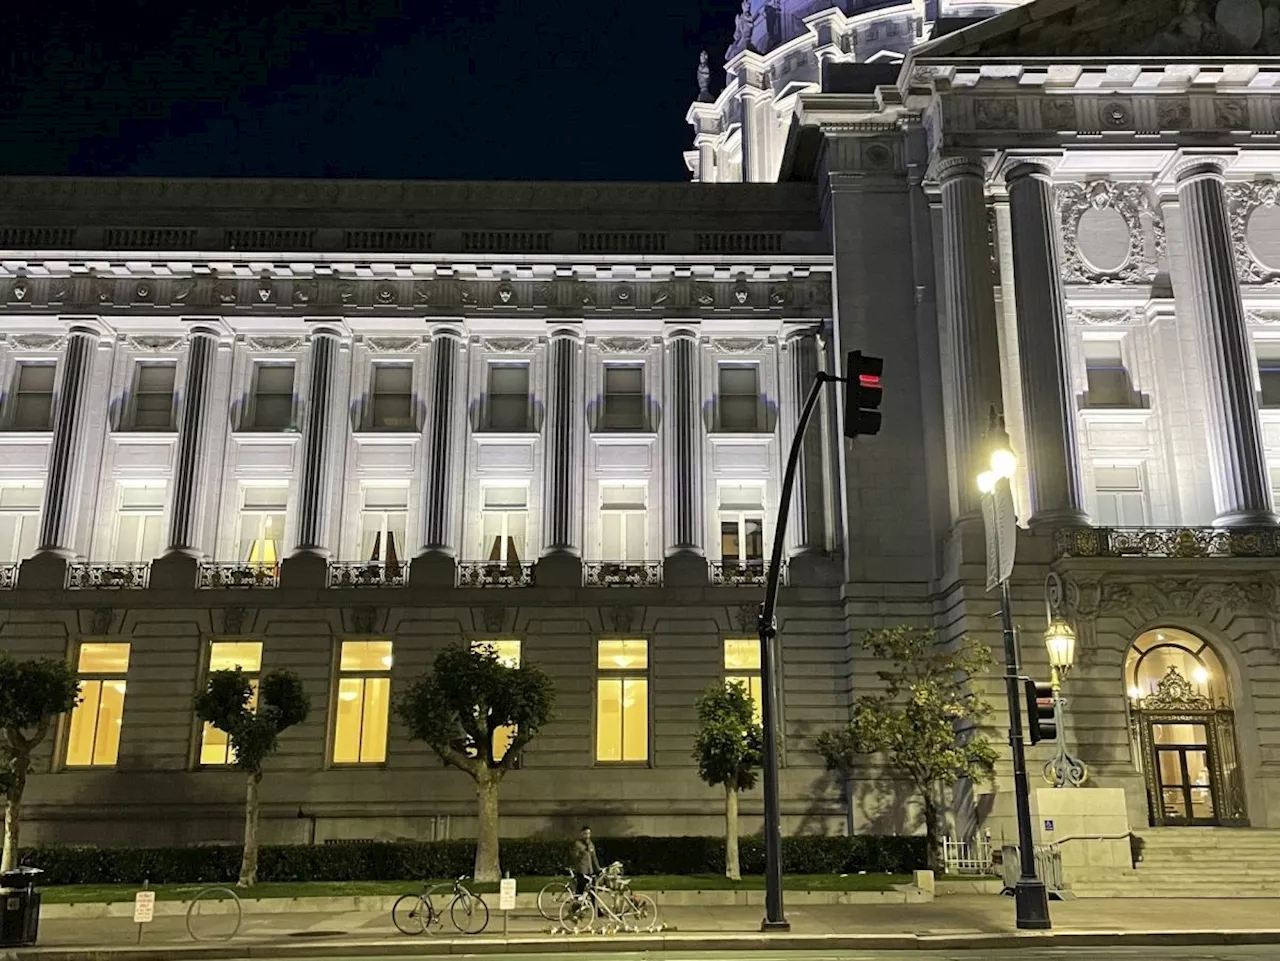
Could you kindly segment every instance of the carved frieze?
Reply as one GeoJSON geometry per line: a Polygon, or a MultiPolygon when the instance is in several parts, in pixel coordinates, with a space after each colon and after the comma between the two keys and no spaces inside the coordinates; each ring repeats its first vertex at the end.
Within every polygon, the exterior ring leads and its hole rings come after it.
{"type": "Polygon", "coordinates": [[[651,343],[643,338],[631,337],[608,337],[599,339],[597,346],[600,351],[606,353],[639,353],[647,350],[651,343]]]}
{"type": "Polygon", "coordinates": [[[1103,581],[1098,605],[1100,614],[1133,613],[1148,619],[1162,615],[1191,615],[1210,621],[1223,612],[1250,613],[1272,616],[1277,615],[1277,585],[1269,578],[1259,577],[1245,581],[1207,581],[1202,578],[1177,578],[1169,577],[1143,581],[1103,581]]]}
{"type": "Polygon", "coordinates": [[[135,336],[127,338],[126,343],[130,349],[139,352],[175,352],[182,349],[186,338],[179,336],[135,336]]]}
{"type": "Polygon", "coordinates": [[[365,342],[366,347],[370,352],[385,353],[403,353],[417,350],[421,344],[421,338],[403,337],[368,337],[365,342]]]}
{"type": "Polygon", "coordinates": [[[245,337],[246,346],[256,351],[283,353],[301,351],[305,345],[302,337],[245,337]]]}
{"type": "Polygon", "coordinates": [[[536,338],[490,338],[483,341],[484,349],[491,352],[506,353],[528,353],[535,350],[538,342],[536,338]]]}
{"type": "Polygon", "coordinates": [[[1123,326],[1139,324],[1142,319],[1142,311],[1138,308],[1082,308],[1068,305],[1066,309],[1066,318],[1069,323],[1090,326],[1123,326]]]}
{"type": "Polygon", "coordinates": [[[1090,183],[1061,185],[1056,192],[1063,238],[1063,280],[1069,283],[1111,284],[1149,283],[1154,279],[1165,242],[1163,216],[1151,200],[1146,187],[1140,184],[1096,181],[1090,183]],[[1113,210],[1121,217],[1128,231],[1128,248],[1118,266],[1095,265],[1082,253],[1080,231],[1082,218],[1091,210],[1113,210]],[[1144,218],[1152,223],[1154,251],[1148,248],[1144,218]]]}
{"type": "Polygon", "coordinates": [[[1017,100],[1011,96],[1001,98],[978,98],[973,101],[974,119],[975,128],[979,130],[1010,130],[1019,128],[1017,100]]]}
{"type": "Polygon", "coordinates": [[[23,334],[7,336],[7,342],[11,349],[35,351],[45,353],[62,351],[66,345],[66,337],[42,334],[23,334]]]}
{"type": "Polygon", "coordinates": [[[763,338],[718,338],[710,341],[711,350],[721,353],[741,354],[762,352],[768,348],[768,340],[763,338]]]}
{"type": "Polygon", "coordinates": [[[1233,246],[1238,270],[1241,281],[1247,283],[1280,283],[1280,267],[1269,266],[1256,256],[1248,241],[1248,228],[1250,218],[1258,209],[1276,207],[1280,202],[1280,183],[1268,180],[1244,183],[1235,183],[1225,186],[1233,246]]]}

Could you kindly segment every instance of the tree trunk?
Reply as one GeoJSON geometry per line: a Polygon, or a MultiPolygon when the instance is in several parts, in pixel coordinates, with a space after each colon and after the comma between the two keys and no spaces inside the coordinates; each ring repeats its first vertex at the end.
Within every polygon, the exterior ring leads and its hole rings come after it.
{"type": "Polygon", "coordinates": [[[251,887],[257,883],[259,848],[259,839],[258,835],[260,804],[259,795],[259,787],[262,776],[260,771],[249,775],[247,780],[245,814],[244,842],[242,862],[238,886],[243,887],[251,887]]]}
{"type": "Polygon", "coordinates": [[[738,791],[726,785],[726,875],[731,881],[741,881],[739,851],[739,804],[738,791]]]}
{"type": "Polygon", "coordinates": [[[940,872],[941,859],[939,849],[938,828],[938,808],[931,789],[923,792],[923,806],[927,846],[927,867],[936,872],[940,872]]]}
{"type": "Polygon", "coordinates": [[[5,801],[3,849],[0,855],[0,870],[7,871],[16,867],[19,856],[19,823],[21,800],[25,789],[27,762],[22,759],[14,759],[13,768],[14,781],[5,801]]]}
{"type": "Polygon", "coordinates": [[[478,809],[478,826],[474,873],[475,880],[481,884],[500,881],[499,817],[499,794],[500,778],[484,765],[480,765],[476,779],[476,786],[478,809]]]}

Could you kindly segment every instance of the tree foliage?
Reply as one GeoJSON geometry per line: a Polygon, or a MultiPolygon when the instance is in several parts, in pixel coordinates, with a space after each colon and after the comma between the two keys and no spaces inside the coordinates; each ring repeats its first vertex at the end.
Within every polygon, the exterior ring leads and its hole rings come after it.
{"type": "Polygon", "coordinates": [[[232,670],[210,672],[206,687],[195,699],[195,711],[199,719],[224,732],[228,736],[234,766],[248,774],[261,775],[263,763],[278,749],[279,735],[286,729],[304,721],[309,712],[310,702],[297,675],[287,670],[273,670],[259,680],[256,709],[253,705],[254,691],[250,681],[238,667],[232,670]]]}
{"type": "Polygon", "coordinates": [[[732,791],[751,790],[757,781],[763,753],[763,732],[761,724],[756,720],[754,704],[744,684],[738,682],[733,684],[717,683],[709,686],[697,703],[698,727],[693,755],[698,764],[699,777],[710,786],[723,786],[732,791]]]}
{"type": "Polygon", "coordinates": [[[829,769],[851,774],[861,758],[879,754],[886,765],[904,774],[912,783],[921,799],[931,856],[936,857],[941,792],[962,778],[983,779],[990,775],[997,755],[988,738],[977,729],[991,708],[972,687],[972,678],[991,667],[991,649],[967,637],[952,645],[939,645],[932,630],[900,626],[868,632],[863,639],[863,648],[876,659],[891,663],[891,668],[876,672],[884,685],[883,693],[861,696],[856,700],[850,722],[842,730],[821,733],[816,744],[829,769]]]}

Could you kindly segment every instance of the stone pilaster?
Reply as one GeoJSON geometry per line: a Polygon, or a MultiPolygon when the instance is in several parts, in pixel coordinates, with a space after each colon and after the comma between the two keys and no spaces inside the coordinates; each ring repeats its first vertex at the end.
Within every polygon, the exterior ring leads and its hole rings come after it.
{"type": "MultiPolygon", "coordinates": [[[[797,466],[788,530],[788,550],[793,558],[800,554],[825,552],[826,546],[825,499],[822,470],[822,445],[823,437],[820,406],[811,419],[797,466]]],[[[784,406],[787,430],[781,439],[782,456],[787,456],[798,425],[800,415],[819,368],[818,330],[814,329],[791,332],[784,344],[784,364],[788,395],[784,406]]]]}
{"type": "Polygon", "coordinates": [[[664,563],[664,584],[684,585],[706,583],[703,465],[702,381],[697,332],[681,328],[669,334],[664,351],[665,414],[663,421],[664,478],[666,485],[662,499],[667,515],[667,551],[664,563]]]}
{"type": "Polygon", "coordinates": [[[452,586],[455,581],[458,552],[457,491],[460,473],[455,454],[459,429],[459,413],[461,409],[460,385],[463,381],[464,344],[462,334],[454,330],[440,330],[434,334],[428,352],[428,391],[427,416],[423,439],[423,459],[425,471],[422,483],[421,521],[422,546],[410,569],[410,576],[415,584],[425,583],[437,586],[452,586]]]}
{"type": "Polygon", "coordinates": [[[1265,456],[1254,388],[1253,365],[1227,213],[1222,166],[1212,158],[1200,158],[1186,164],[1178,174],[1177,185],[1185,237],[1187,285],[1191,309],[1202,345],[1209,450],[1216,512],[1215,526],[1274,524],[1278,520],[1271,503],[1265,456]]]}
{"type": "Polygon", "coordinates": [[[537,567],[537,582],[545,585],[579,586],[582,582],[581,536],[582,526],[582,474],[581,442],[585,429],[585,403],[582,372],[583,348],[580,332],[570,329],[559,329],[552,334],[549,346],[549,360],[543,498],[543,552],[537,567]]]}
{"type": "Polygon", "coordinates": [[[984,167],[980,159],[965,157],[944,158],[938,165],[942,219],[942,283],[944,294],[947,350],[943,352],[942,362],[953,366],[944,380],[950,387],[945,398],[953,451],[952,500],[955,520],[978,516],[979,496],[976,485],[982,439],[986,430],[990,405],[1003,408],[999,358],[999,348],[989,241],[984,167]]]}
{"type": "Polygon", "coordinates": [[[1032,502],[1031,525],[1051,527],[1086,523],[1077,440],[1077,416],[1070,390],[1066,360],[1065,304],[1061,276],[1057,228],[1053,211],[1053,189],[1048,168],[1035,162],[1018,162],[1004,174],[1008,189],[1021,377],[1028,449],[1021,459],[1029,473],[1032,502]]]}

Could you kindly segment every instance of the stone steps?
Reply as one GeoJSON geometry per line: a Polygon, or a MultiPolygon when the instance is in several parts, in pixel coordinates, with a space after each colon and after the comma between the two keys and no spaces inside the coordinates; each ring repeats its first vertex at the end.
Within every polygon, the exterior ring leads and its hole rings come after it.
{"type": "Polygon", "coordinates": [[[1199,898],[1280,898],[1280,831],[1257,829],[1205,828],[1165,828],[1135,832],[1143,842],[1140,849],[1142,859],[1135,868],[1127,870],[1076,868],[1070,880],[1071,891],[1078,897],[1199,898]]]}

